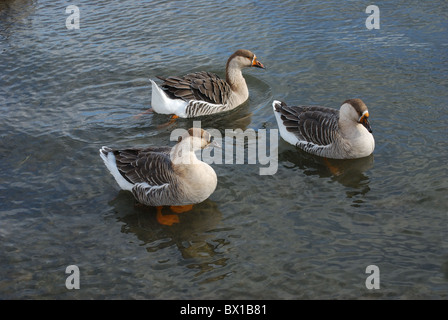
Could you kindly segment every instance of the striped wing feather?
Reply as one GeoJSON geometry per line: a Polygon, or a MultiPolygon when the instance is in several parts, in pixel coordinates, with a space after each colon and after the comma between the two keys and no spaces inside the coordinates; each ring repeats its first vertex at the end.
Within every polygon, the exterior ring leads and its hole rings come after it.
{"type": "Polygon", "coordinates": [[[132,192],[139,202],[149,205],[162,205],[172,202],[176,193],[175,189],[177,177],[174,173],[169,154],[172,149],[169,147],[152,147],[144,149],[136,149],[112,150],[115,156],[117,166],[119,171],[126,180],[135,185],[132,192]]]}
{"type": "Polygon", "coordinates": [[[203,71],[201,72],[191,73],[181,77],[173,76],[165,78],[161,77],[157,77],[163,81],[161,87],[169,97],[173,99],[181,99],[186,101],[193,100],[199,100],[214,104],[225,104],[231,92],[231,89],[227,82],[215,74],[203,71]]]}
{"type": "Polygon", "coordinates": [[[339,111],[335,109],[318,106],[286,106],[284,103],[279,109],[283,123],[288,131],[294,133],[302,143],[312,143],[319,146],[325,146],[333,143],[335,137],[335,133],[338,129],[338,123],[339,111]]]}

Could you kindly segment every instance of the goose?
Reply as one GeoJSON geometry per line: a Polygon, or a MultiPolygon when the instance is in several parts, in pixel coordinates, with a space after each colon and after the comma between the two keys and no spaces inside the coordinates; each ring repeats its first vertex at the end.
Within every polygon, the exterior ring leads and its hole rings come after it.
{"type": "Polygon", "coordinates": [[[242,73],[242,68],[253,67],[265,69],[264,65],[258,60],[255,54],[248,50],[240,49],[233,53],[229,58],[226,65],[226,79],[221,79],[218,75],[204,71],[192,73],[182,76],[156,77],[163,81],[160,87],[151,79],[152,91],[151,105],[153,110],[157,113],[174,115],[174,117],[188,118],[217,113],[231,110],[244,103],[249,98],[249,93],[247,85],[242,73]]]}
{"type": "Polygon", "coordinates": [[[206,131],[200,128],[191,128],[179,137],[177,144],[173,147],[165,146],[159,147],[153,146],[144,148],[114,149],[104,146],[99,150],[101,158],[121,189],[130,191],[138,202],[145,205],[157,207],[157,217],[160,223],[170,225],[180,221],[176,215],[168,215],[162,216],[161,211],[163,206],[170,206],[172,212],[178,213],[191,210],[193,205],[204,201],[213,193],[217,185],[217,175],[211,166],[196,158],[195,151],[211,146],[218,146],[218,144],[211,140],[211,135],[206,131]]]}
{"type": "Polygon", "coordinates": [[[339,110],[331,108],[319,106],[289,106],[284,102],[274,100],[272,105],[275,116],[280,132],[281,137],[289,143],[294,145],[307,152],[322,157],[334,159],[350,159],[366,157],[373,153],[375,147],[375,143],[371,128],[368,120],[369,114],[367,107],[361,99],[350,99],[343,102],[339,110]]]}

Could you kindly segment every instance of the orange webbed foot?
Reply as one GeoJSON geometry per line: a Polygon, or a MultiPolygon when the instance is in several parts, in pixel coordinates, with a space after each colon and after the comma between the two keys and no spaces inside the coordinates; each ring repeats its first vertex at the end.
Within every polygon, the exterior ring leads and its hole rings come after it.
{"type": "Polygon", "coordinates": [[[175,120],[179,118],[179,116],[175,115],[171,115],[170,121],[164,124],[159,125],[158,127],[159,129],[162,128],[166,127],[170,125],[175,122],[175,120]]]}
{"type": "Polygon", "coordinates": [[[339,176],[341,174],[341,170],[337,167],[331,164],[329,160],[326,158],[324,158],[324,161],[326,165],[329,169],[332,174],[336,176],[339,176]]]}
{"type": "Polygon", "coordinates": [[[171,211],[177,213],[181,213],[189,211],[193,209],[193,205],[184,205],[180,206],[170,206],[171,211]]]}
{"type": "Polygon", "coordinates": [[[177,215],[173,214],[163,215],[162,213],[162,209],[163,207],[159,206],[161,207],[157,207],[157,220],[160,224],[164,225],[171,226],[175,223],[179,223],[179,218],[177,215]]]}
{"type": "Polygon", "coordinates": [[[139,115],[134,116],[135,119],[137,119],[146,114],[152,114],[154,112],[153,108],[151,108],[147,109],[147,110],[143,112],[138,114],[139,115]]]}

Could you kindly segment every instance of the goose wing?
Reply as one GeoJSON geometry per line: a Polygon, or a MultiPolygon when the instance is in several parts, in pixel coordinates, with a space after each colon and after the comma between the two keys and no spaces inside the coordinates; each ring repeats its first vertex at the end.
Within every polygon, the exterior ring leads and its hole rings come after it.
{"type": "Polygon", "coordinates": [[[139,149],[112,150],[116,159],[117,167],[120,173],[126,180],[134,185],[132,191],[137,200],[144,204],[153,206],[166,205],[175,201],[177,193],[178,178],[173,169],[169,154],[172,149],[169,147],[150,147],[152,148],[139,149]]]}
{"type": "Polygon", "coordinates": [[[190,73],[182,77],[171,76],[166,78],[161,77],[157,77],[165,82],[160,86],[171,99],[181,99],[186,101],[193,100],[199,100],[218,105],[225,104],[231,92],[231,87],[227,82],[215,74],[203,71],[203,72],[190,73]]]}
{"type": "Polygon", "coordinates": [[[287,131],[293,133],[298,139],[300,144],[307,143],[311,143],[318,146],[326,146],[331,144],[334,142],[338,129],[339,110],[320,106],[288,106],[283,102],[276,105],[276,111],[280,112],[282,121],[287,131]]]}

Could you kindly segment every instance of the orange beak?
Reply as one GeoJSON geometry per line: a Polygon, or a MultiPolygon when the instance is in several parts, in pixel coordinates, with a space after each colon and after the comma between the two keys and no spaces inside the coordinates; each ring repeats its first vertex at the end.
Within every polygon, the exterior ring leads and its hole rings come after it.
{"type": "Polygon", "coordinates": [[[255,67],[256,67],[260,68],[265,69],[264,65],[259,61],[257,59],[255,55],[254,56],[254,57],[252,61],[252,65],[250,66],[255,67]]]}
{"type": "Polygon", "coordinates": [[[359,122],[360,123],[371,133],[372,133],[372,130],[370,124],[368,120],[369,114],[370,113],[366,112],[360,117],[359,122]]]}

